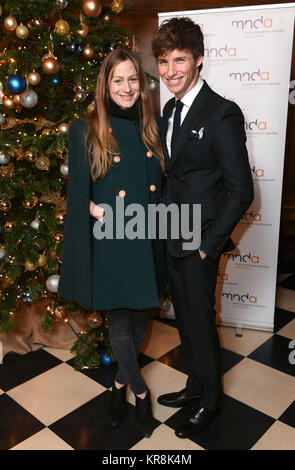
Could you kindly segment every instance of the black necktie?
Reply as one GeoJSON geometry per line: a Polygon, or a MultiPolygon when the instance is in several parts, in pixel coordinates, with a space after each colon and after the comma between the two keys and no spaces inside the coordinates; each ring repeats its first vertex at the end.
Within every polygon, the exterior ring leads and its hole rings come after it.
{"type": "Polygon", "coordinates": [[[175,110],[173,124],[173,128],[171,142],[171,149],[172,149],[176,139],[176,137],[180,127],[181,116],[181,112],[184,104],[179,100],[176,101],[175,110]]]}

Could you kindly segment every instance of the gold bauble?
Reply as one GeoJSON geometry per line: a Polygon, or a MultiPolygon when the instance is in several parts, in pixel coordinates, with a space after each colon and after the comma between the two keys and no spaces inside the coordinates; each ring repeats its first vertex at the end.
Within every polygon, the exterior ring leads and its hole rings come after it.
{"type": "Polygon", "coordinates": [[[40,73],[38,73],[34,71],[30,73],[29,72],[28,78],[28,82],[32,85],[38,85],[40,82],[41,78],[39,74],[40,73]]]}
{"type": "Polygon", "coordinates": [[[32,153],[34,152],[30,151],[26,151],[24,154],[24,156],[27,161],[34,162],[37,160],[37,156],[32,153]]]}
{"type": "Polygon", "coordinates": [[[84,23],[81,23],[80,25],[80,29],[77,30],[77,31],[81,37],[86,37],[89,31],[89,30],[88,26],[84,23]]]}
{"type": "Polygon", "coordinates": [[[89,58],[93,57],[94,53],[93,49],[89,46],[85,46],[87,47],[84,47],[82,52],[84,57],[89,59],[89,58]]]}
{"type": "Polygon", "coordinates": [[[60,69],[60,65],[58,62],[56,57],[51,53],[47,54],[42,58],[42,68],[43,72],[49,75],[54,75],[58,73],[60,69]]]}
{"type": "Polygon", "coordinates": [[[29,30],[26,26],[21,23],[16,29],[16,36],[21,39],[25,39],[27,38],[29,34],[29,30]]]}
{"type": "Polygon", "coordinates": [[[26,260],[24,263],[25,269],[28,271],[33,271],[37,269],[38,268],[38,264],[37,263],[33,263],[29,260],[26,260]]]}
{"type": "Polygon", "coordinates": [[[55,218],[56,219],[58,224],[60,225],[64,224],[65,220],[65,216],[66,212],[65,211],[61,211],[56,213],[55,218]]]}
{"type": "Polygon", "coordinates": [[[55,25],[55,31],[58,35],[63,36],[64,36],[70,33],[70,26],[68,22],[64,20],[60,19],[62,20],[57,21],[55,25]]]}
{"type": "Polygon", "coordinates": [[[42,157],[38,157],[35,163],[35,166],[40,170],[48,170],[50,165],[50,159],[46,156],[40,156],[42,157]]]}
{"type": "Polygon", "coordinates": [[[40,267],[42,267],[46,265],[47,263],[47,259],[45,255],[41,254],[40,254],[37,261],[37,265],[40,267]]]}
{"type": "Polygon", "coordinates": [[[22,109],[22,105],[20,104],[16,104],[15,109],[16,112],[19,113],[20,113],[22,109]]]}
{"type": "Polygon", "coordinates": [[[15,107],[15,103],[13,99],[14,98],[6,97],[5,97],[3,102],[4,106],[5,106],[9,109],[13,109],[15,107]]]}
{"type": "Polygon", "coordinates": [[[88,313],[86,318],[88,323],[89,327],[93,328],[97,328],[101,326],[103,322],[103,319],[101,313],[96,311],[92,311],[88,313]]]}
{"type": "Polygon", "coordinates": [[[2,199],[0,201],[0,210],[5,212],[10,209],[12,205],[10,201],[6,201],[2,199]]]}
{"type": "Polygon", "coordinates": [[[13,100],[15,104],[20,104],[20,95],[16,94],[18,95],[14,95],[13,100]]]}
{"type": "Polygon", "coordinates": [[[33,193],[32,196],[30,199],[25,199],[23,202],[23,207],[26,209],[33,209],[31,208],[35,207],[38,202],[38,199],[33,193]]]}
{"type": "Polygon", "coordinates": [[[91,102],[87,107],[87,111],[88,113],[92,113],[94,111],[95,107],[95,102],[91,102]]]}
{"type": "Polygon", "coordinates": [[[58,129],[57,127],[58,132],[66,134],[67,132],[68,134],[69,128],[69,124],[67,123],[61,123],[58,127],[58,129]]]}
{"type": "Polygon", "coordinates": [[[102,10],[102,6],[100,2],[100,0],[83,0],[83,10],[86,15],[90,17],[98,17],[100,14],[102,10]]]}
{"type": "Polygon", "coordinates": [[[113,0],[111,6],[112,11],[117,14],[121,13],[124,8],[124,1],[120,0],[113,0]]]}
{"type": "Polygon", "coordinates": [[[4,25],[6,29],[10,31],[14,31],[16,29],[17,25],[17,20],[13,17],[9,15],[4,20],[4,25]]]}
{"type": "Polygon", "coordinates": [[[10,232],[15,228],[16,224],[14,221],[8,221],[4,224],[4,228],[6,232],[10,232]]]}
{"type": "Polygon", "coordinates": [[[56,233],[53,238],[53,241],[56,243],[61,243],[59,242],[63,241],[64,236],[62,236],[64,235],[60,233],[56,233]]]}
{"type": "Polygon", "coordinates": [[[54,131],[51,129],[43,129],[41,135],[48,135],[52,133],[54,131]]]}

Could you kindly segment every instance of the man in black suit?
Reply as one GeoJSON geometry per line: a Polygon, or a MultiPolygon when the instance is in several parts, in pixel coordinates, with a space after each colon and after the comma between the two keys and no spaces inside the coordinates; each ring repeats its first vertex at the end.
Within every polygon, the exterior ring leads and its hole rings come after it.
{"type": "Polygon", "coordinates": [[[220,344],[215,322],[215,291],[220,253],[233,250],[235,245],[229,236],[253,200],[253,185],[245,142],[244,117],[239,107],[234,103],[216,94],[200,76],[204,52],[203,35],[199,26],[188,18],[173,18],[162,24],[153,37],[152,47],[162,81],[176,97],[167,102],[163,110],[163,146],[166,154],[167,182],[164,197],[165,204],[189,204],[191,209],[194,204],[201,204],[201,243],[198,250],[185,250],[182,237],[177,240],[167,239],[168,272],[170,281],[171,295],[188,372],[188,377],[185,389],[158,397],[159,403],[166,406],[181,407],[189,403],[196,405],[190,417],[175,431],[178,437],[185,438],[203,430],[217,417],[222,389],[220,367],[220,344]]]}

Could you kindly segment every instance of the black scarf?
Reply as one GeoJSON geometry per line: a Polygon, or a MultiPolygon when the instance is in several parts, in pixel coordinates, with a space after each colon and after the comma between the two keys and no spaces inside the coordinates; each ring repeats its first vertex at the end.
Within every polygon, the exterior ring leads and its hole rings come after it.
{"type": "Polygon", "coordinates": [[[140,99],[138,99],[132,107],[128,108],[122,108],[115,103],[110,97],[106,104],[106,108],[107,114],[114,117],[131,120],[132,121],[139,121],[140,119],[140,99]]]}

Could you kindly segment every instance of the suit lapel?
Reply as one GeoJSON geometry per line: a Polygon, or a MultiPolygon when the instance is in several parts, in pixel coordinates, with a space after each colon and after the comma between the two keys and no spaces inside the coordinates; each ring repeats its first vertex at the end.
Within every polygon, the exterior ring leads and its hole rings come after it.
{"type": "Polygon", "coordinates": [[[196,97],[189,110],[180,128],[176,138],[175,143],[171,151],[171,157],[169,167],[170,171],[173,166],[190,133],[193,128],[197,130],[202,124],[203,115],[202,111],[205,105],[210,94],[211,90],[205,81],[200,91],[196,97]]]}

